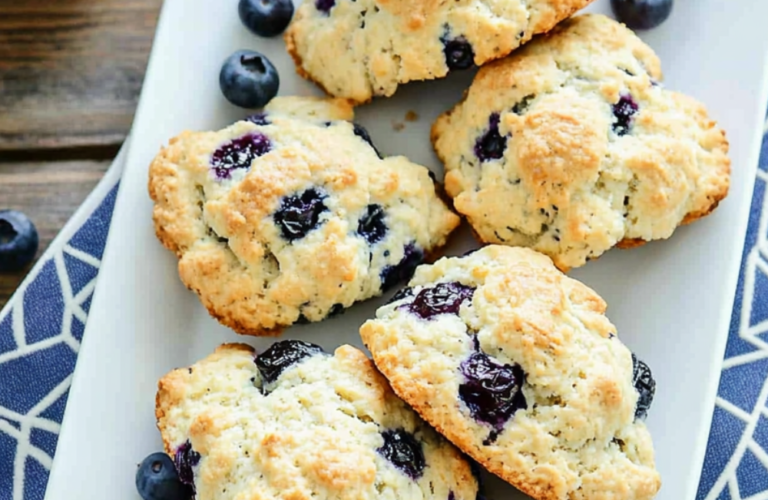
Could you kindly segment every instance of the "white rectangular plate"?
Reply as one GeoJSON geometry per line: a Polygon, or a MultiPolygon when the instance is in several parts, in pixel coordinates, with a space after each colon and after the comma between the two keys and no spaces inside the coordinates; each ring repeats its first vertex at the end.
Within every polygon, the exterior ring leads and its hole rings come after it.
{"type": "MultiPolygon", "coordinates": [[[[82,347],[46,498],[50,500],[96,499],[135,500],[134,479],[135,463],[161,446],[154,419],[155,382],[168,370],[194,362],[223,341],[248,341],[260,349],[272,341],[238,337],[212,320],[193,294],[182,286],[176,272],[176,259],[155,240],[151,220],[151,204],[147,192],[147,166],[166,140],[185,129],[218,129],[247,114],[225,102],[217,87],[220,63],[235,49],[252,48],[265,52],[276,65],[282,78],[281,95],[319,93],[314,87],[298,78],[280,39],[263,40],[250,35],[237,19],[236,0],[168,0],[164,7],[133,132],[133,136],[98,285],[82,347]]],[[[768,43],[763,24],[768,17],[768,1],[677,0],[672,18],[660,28],[641,36],[660,54],[668,87],[686,92],[705,102],[714,116],[727,131],[732,146],[733,180],[729,197],[713,215],[689,227],[679,229],[672,239],[629,251],[614,250],[572,274],[597,290],[609,302],[608,314],[625,342],[652,366],[659,387],[648,422],[655,441],[657,463],[663,479],[659,500],[693,500],[698,482],[728,327],[760,140],[766,95],[764,81],[768,43]]],[[[407,85],[393,99],[379,100],[357,112],[382,152],[404,154],[441,174],[442,169],[430,147],[428,130],[434,117],[457,101],[473,75],[465,72],[442,81],[407,85]],[[416,110],[420,119],[406,124],[405,111],[416,110]],[[393,122],[405,123],[403,131],[394,131],[393,122]]],[[[358,328],[383,300],[374,300],[356,306],[339,318],[288,330],[287,337],[312,339],[330,349],[344,342],[359,345],[358,328]]],[[[491,500],[523,497],[498,481],[492,481],[491,500]]],[[[473,245],[468,233],[448,252],[454,254],[473,245]]],[[[609,13],[608,0],[600,0],[588,10],[609,13]]]]}

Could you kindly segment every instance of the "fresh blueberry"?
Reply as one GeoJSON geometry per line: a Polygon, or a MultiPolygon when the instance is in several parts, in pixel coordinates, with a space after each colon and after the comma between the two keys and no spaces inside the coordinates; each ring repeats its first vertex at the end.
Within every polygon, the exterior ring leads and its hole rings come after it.
{"type": "Polygon", "coordinates": [[[398,264],[393,266],[388,266],[383,269],[380,276],[383,290],[389,289],[396,284],[410,279],[417,266],[423,262],[425,256],[423,251],[417,247],[415,243],[409,243],[404,250],[404,256],[398,264]]]}
{"type": "Polygon", "coordinates": [[[335,5],[335,0],[315,0],[315,5],[317,9],[324,13],[328,14],[335,5]]]}
{"type": "Polygon", "coordinates": [[[193,495],[192,489],[180,481],[178,474],[170,457],[164,453],[153,453],[144,459],[136,472],[135,483],[139,494],[143,500],[190,500],[193,495]]]}
{"type": "Polygon", "coordinates": [[[385,217],[385,213],[382,207],[376,204],[371,204],[367,206],[366,211],[360,219],[358,223],[358,227],[357,231],[359,235],[366,239],[367,242],[372,245],[383,239],[387,231],[387,227],[384,221],[385,217]]]}
{"type": "Polygon", "coordinates": [[[271,143],[265,135],[257,132],[253,132],[232,140],[226,143],[213,152],[210,163],[216,178],[220,180],[230,179],[232,169],[249,169],[253,161],[271,150],[271,143]]]}
{"type": "Polygon", "coordinates": [[[27,216],[20,212],[13,210],[1,210],[0,215],[0,272],[16,272],[25,268],[33,259],[36,254],[39,243],[38,233],[34,225],[27,216]]]}
{"type": "Polygon", "coordinates": [[[462,70],[470,68],[474,63],[474,55],[472,47],[464,37],[461,36],[453,39],[443,39],[443,49],[447,66],[451,70],[462,70]]]}
{"type": "Polygon", "coordinates": [[[474,352],[460,364],[460,369],[465,381],[459,385],[459,396],[467,406],[472,417],[481,422],[489,424],[498,430],[520,409],[527,409],[527,403],[521,389],[525,379],[525,375],[521,367],[517,364],[509,365],[500,363],[483,352],[474,352]]]}
{"type": "Polygon", "coordinates": [[[240,50],[231,55],[222,66],[219,77],[220,88],[224,96],[233,104],[245,108],[259,108],[265,106],[278,92],[280,81],[278,73],[269,59],[259,52],[247,50],[240,50]]]}
{"type": "Polygon", "coordinates": [[[294,9],[292,0],[240,0],[238,8],[239,16],[243,24],[256,35],[264,37],[273,37],[283,32],[288,25],[293,15],[294,9]]]}
{"type": "Polygon", "coordinates": [[[489,119],[489,127],[487,131],[477,139],[474,148],[474,152],[481,162],[502,158],[507,145],[507,138],[500,135],[499,130],[500,115],[494,112],[489,119]]]}
{"type": "Polygon", "coordinates": [[[255,363],[261,375],[262,379],[265,383],[271,383],[277,380],[281,373],[289,367],[304,359],[325,352],[320,346],[302,341],[296,340],[283,340],[275,343],[262,353],[256,356],[255,363]]]}
{"type": "Polygon", "coordinates": [[[374,145],[370,136],[367,130],[362,126],[356,123],[353,123],[353,130],[354,134],[362,139],[369,144],[369,145],[380,158],[382,158],[382,156],[378,150],[374,145]]]}
{"type": "Polygon", "coordinates": [[[199,462],[201,458],[200,454],[193,450],[190,442],[188,440],[177,449],[174,458],[174,462],[178,475],[179,480],[183,483],[192,487],[194,492],[194,476],[193,469],[199,462]]]}
{"type": "Polygon", "coordinates": [[[611,0],[612,9],[618,20],[634,30],[646,30],[654,28],[660,25],[668,18],[671,13],[673,5],[673,0],[611,0]]]}
{"type": "Polygon", "coordinates": [[[422,476],[426,463],[421,443],[410,433],[401,428],[396,430],[387,430],[382,433],[384,444],[376,451],[380,454],[397,468],[403,472],[411,478],[415,480],[422,476]]]}
{"type": "Polygon", "coordinates": [[[633,116],[637,113],[639,106],[633,98],[627,94],[621,95],[619,100],[612,108],[615,119],[612,126],[613,130],[617,135],[622,136],[626,135],[629,131],[632,124],[633,116]]]}
{"type": "Polygon", "coordinates": [[[632,353],[633,369],[633,384],[639,395],[635,413],[635,418],[640,419],[645,419],[652,404],[655,392],[656,383],[653,377],[650,369],[647,364],[640,360],[632,353]]]}
{"type": "Polygon", "coordinates": [[[309,189],[298,195],[289,196],[283,199],[279,210],[275,213],[274,218],[275,223],[280,227],[282,236],[289,241],[293,241],[304,237],[309,232],[318,226],[320,214],[328,210],[323,201],[325,197],[319,190],[313,189],[309,189]]]}
{"type": "Polygon", "coordinates": [[[268,118],[267,114],[263,112],[259,112],[261,113],[256,113],[245,118],[245,120],[254,124],[264,126],[268,125],[271,123],[268,118]]]}
{"type": "Polygon", "coordinates": [[[429,319],[437,315],[444,314],[458,314],[462,303],[467,300],[471,300],[476,289],[457,282],[449,282],[447,283],[440,283],[433,287],[425,288],[418,293],[411,304],[407,306],[410,311],[424,319],[429,319]]]}

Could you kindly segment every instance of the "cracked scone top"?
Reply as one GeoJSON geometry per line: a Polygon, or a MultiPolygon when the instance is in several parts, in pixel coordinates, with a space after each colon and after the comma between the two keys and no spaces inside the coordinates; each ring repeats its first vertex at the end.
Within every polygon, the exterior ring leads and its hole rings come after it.
{"type": "Polygon", "coordinates": [[[649,369],[620,342],[610,321],[603,315],[607,305],[593,290],[561,273],[548,257],[529,249],[490,245],[461,258],[442,258],[433,265],[420,265],[408,286],[361,328],[361,335],[379,370],[388,378],[393,389],[429,423],[478,463],[537,500],[646,500],[652,498],[660,487],[651,438],[643,420],[652,402],[655,385],[649,369]]]}
{"type": "Polygon", "coordinates": [[[400,84],[412,81],[442,78],[452,70],[466,69],[473,64],[479,65],[504,56],[539,33],[547,32],[559,22],[588,4],[593,0],[455,0],[449,1],[427,0],[304,0],[284,36],[289,52],[295,61],[298,73],[314,81],[332,95],[364,103],[375,96],[392,96],[400,84]]]}
{"type": "Polygon", "coordinates": [[[676,227],[709,214],[728,193],[730,169],[726,136],[708,116],[704,106],[693,99],[660,86],[660,62],[651,49],[625,27],[601,15],[582,15],[565,21],[550,33],[534,40],[508,58],[481,68],[463,101],[437,119],[432,128],[432,142],[446,169],[445,186],[457,210],[468,218],[478,238],[485,242],[531,247],[550,256],[562,270],[578,267],[614,246],[633,247],[651,240],[669,238],[676,227]]]}
{"type": "Polygon", "coordinates": [[[174,457],[181,480],[194,486],[197,500],[260,499],[321,500],[402,499],[475,500],[478,486],[470,467],[458,451],[428,426],[392,392],[387,383],[364,353],[350,346],[341,346],[331,356],[312,344],[291,340],[279,342],[255,357],[252,348],[239,344],[224,345],[194,366],[173,371],[159,382],[156,413],[166,452],[174,457]]]}
{"type": "Polygon", "coordinates": [[[186,132],[171,140],[150,165],[149,192],[155,203],[153,216],[158,239],[179,257],[179,274],[186,287],[196,292],[213,317],[242,334],[268,335],[296,322],[319,321],[406,278],[426,255],[445,244],[447,236],[458,224],[458,219],[439,198],[429,170],[402,157],[380,158],[364,129],[345,120],[352,120],[352,109],[346,101],[303,98],[275,98],[265,112],[216,132],[186,132]]]}

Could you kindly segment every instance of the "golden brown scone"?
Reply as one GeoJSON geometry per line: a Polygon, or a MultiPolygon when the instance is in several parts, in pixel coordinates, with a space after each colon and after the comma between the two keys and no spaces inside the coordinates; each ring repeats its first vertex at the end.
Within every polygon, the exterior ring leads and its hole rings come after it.
{"type": "Polygon", "coordinates": [[[461,258],[442,258],[433,265],[421,265],[407,287],[361,328],[361,335],[379,370],[387,377],[395,392],[415,409],[431,425],[480,464],[536,500],[649,500],[656,494],[660,486],[651,437],[643,421],[652,403],[655,385],[649,368],[632,354],[616,337],[616,329],[604,315],[606,304],[593,290],[561,273],[549,258],[530,249],[491,245],[461,258]]]}
{"type": "Polygon", "coordinates": [[[156,413],[166,452],[174,457],[181,480],[195,487],[197,500],[351,500],[404,499],[475,500],[478,486],[469,466],[458,451],[423,422],[411,409],[393,394],[386,381],[362,352],[350,346],[341,346],[330,356],[317,346],[299,341],[282,341],[255,357],[251,347],[237,344],[220,346],[213,354],[190,367],[172,371],[159,382],[156,413]]]}
{"type": "Polygon", "coordinates": [[[444,245],[449,234],[460,222],[439,197],[428,170],[401,157],[380,158],[363,128],[350,122],[353,110],[347,101],[304,98],[277,98],[259,115],[215,132],[186,132],[171,140],[152,162],[149,174],[149,192],[155,203],[153,218],[158,239],[179,257],[179,275],[186,286],[195,292],[214,317],[241,334],[273,335],[294,322],[319,321],[408,277],[424,256],[444,245]]]}
{"type": "Polygon", "coordinates": [[[399,85],[412,81],[443,78],[452,70],[466,69],[473,64],[481,65],[506,55],[536,34],[548,32],[559,22],[589,4],[593,0],[456,0],[448,1],[426,0],[304,0],[284,36],[288,50],[295,62],[299,74],[315,82],[331,95],[350,99],[359,103],[368,101],[375,96],[392,96],[399,85]]]}
{"type": "Polygon", "coordinates": [[[693,99],[662,87],[660,63],[654,52],[626,27],[602,15],[581,15],[565,21],[548,35],[537,38],[509,57],[481,69],[462,102],[438,118],[432,129],[432,142],[446,169],[445,185],[457,211],[466,216],[483,242],[531,247],[550,256],[561,270],[578,267],[614,246],[629,248],[651,240],[669,238],[677,226],[708,215],[729,192],[730,161],[724,132],[710,119],[704,106],[693,99]]]}

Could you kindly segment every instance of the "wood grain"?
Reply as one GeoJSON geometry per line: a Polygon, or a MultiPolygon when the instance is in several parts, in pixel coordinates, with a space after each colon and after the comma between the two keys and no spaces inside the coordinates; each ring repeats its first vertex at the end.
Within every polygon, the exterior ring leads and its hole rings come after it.
{"type": "MultiPolygon", "coordinates": [[[[0,164],[0,202],[3,208],[9,208],[19,210],[27,214],[37,227],[40,238],[39,256],[99,181],[112,162],[106,161],[76,161],[72,162],[59,162],[0,164]]],[[[0,274],[0,310],[29,271],[25,270],[14,274],[0,274]]]]}
{"type": "Polygon", "coordinates": [[[131,123],[143,77],[159,10],[162,0],[0,0],[0,161],[4,152],[82,147],[113,154],[124,139],[131,123]]]}

